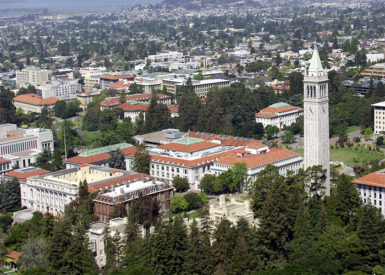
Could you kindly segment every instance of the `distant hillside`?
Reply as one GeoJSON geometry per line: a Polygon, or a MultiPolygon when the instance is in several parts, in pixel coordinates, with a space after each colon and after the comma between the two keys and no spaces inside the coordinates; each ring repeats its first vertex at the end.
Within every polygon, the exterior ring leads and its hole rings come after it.
{"type": "Polygon", "coordinates": [[[192,9],[195,8],[203,8],[207,6],[216,5],[221,6],[231,4],[238,4],[236,3],[243,4],[255,4],[256,1],[250,0],[236,1],[238,0],[193,0],[189,1],[183,0],[163,0],[162,2],[164,5],[177,7],[179,6],[192,9]]]}

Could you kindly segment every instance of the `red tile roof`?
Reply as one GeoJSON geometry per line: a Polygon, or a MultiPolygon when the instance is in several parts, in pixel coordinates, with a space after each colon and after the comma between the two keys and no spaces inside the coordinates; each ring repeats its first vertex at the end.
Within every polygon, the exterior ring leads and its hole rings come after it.
{"type": "Polygon", "coordinates": [[[130,87],[130,83],[125,83],[125,82],[121,80],[121,81],[116,82],[109,84],[109,87],[113,89],[121,89],[125,87],[130,87]]]}
{"type": "Polygon", "coordinates": [[[10,163],[11,161],[11,160],[3,158],[0,158],[0,164],[6,163],[10,163]]]}
{"type": "Polygon", "coordinates": [[[381,171],[374,172],[357,179],[354,181],[352,183],[359,184],[370,186],[383,187],[385,188],[385,177],[384,170],[379,170],[381,171]]]}
{"type": "Polygon", "coordinates": [[[169,106],[168,107],[168,108],[171,114],[172,113],[178,113],[179,109],[179,106],[177,105],[171,105],[169,106]]]}
{"type": "Polygon", "coordinates": [[[21,255],[21,253],[16,251],[11,251],[11,252],[5,255],[5,257],[15,260],[13,261],[15,264],[21,255]]]}
{"type": "Polygon", "coordinates": [[[107,75],[105,74],[100,76],[100,79],[117,80],[124,79],[132,79],[132,80],[134,79],[134,75],[107,75]]]}
{"type": "Polygon", "coordinates": [[[256,112],[255,117],[259,117],[268,118],[278,117],[278,114],[274,113],[265,113],[259,112],[261,113],[257,113],[256,112]]]}
{"type": "Polygon", "coordinates": [[[227,154],[231,153],[235,153],[242,152],[244,148],[238,148],[228,151],[219,153],[193,160],[187,160],[169,157],[156,155],[150,155],[151,157],[151,161],[157,163],[165,163],[172,164],[176,166],[187,167],[191,168],[205,164],[212,163],[215,161],[219,160],[219,159],[227,154]]]}
{"type": "Polygon", "coordinates": [[[45,105],[52,105],[56,103],[56,102],[60,100],[56,98],[52,98],[42,99],[40,95],[34,94],[22,94],[24,95],[20,95],[13,98],[14,101],[30,104],[35,105],[40,105],[38,106],[45,105]]]}
{"type": "MultiPolygon", "coordinates": [[[[73,157],[68,159],[67,162],[71,163],[87,165],[85,164],[94,164],[100,162],[107,161],[111,156],[110,154],[106,153],[96,154],[98,155],[88,156],[79,156],[73,157]]],[[[133,146],[125,148],[119,150],[124,154],[122,155],[124,155],[128,157],[133,157],[137,150],[137,147],[133,146]]]]}
{"type": "Polygon", "coordinates": [[[246,168],[253,168],[271,164],[275,162],[297,156],[300,154],[286,149],[280,148],[271,148],[270,152],[258,154],[247,154],[249,153],[240,154],[234,153],[228,154],[218,160],[217,163],[233,166],[235,163],[244,163],[246,166],[246,168]]]}
{"type": "Polygon", "coordinates": [[[132,147],[129,147],[121,149],[119,150],[127,157],[133,157],[136,152],[137,152],[138,148],[134,146],[130,146],[132,147]]]}
{"type": "Polygon", "coordinates": [[[269,112],[278,113],[293,110],[299,110],[297,111],[303,110],[302,108],[293,106],[291,105],[286,105],[288,106],[276,107],[278,108],[271,107],[267,107],[261,110],[261,112],[269,112]]]}
{"type": "Polygon", "coordinates": [[[169,143],[162,145],[158,146],[157,148],[169,150],[175,150],[175,151],[191,153],[200,151],[220,146],[221,145],[211,142],[204,141],[202,142],[201,142],[189,145],[182,144],[176,143],[169,143]]]}
{"type": "Polygon", "coordinates": [[[73,163],[84,164],[92,164],[100,162],[107,161],[111,156],[110,154],[106,153],[102,153],[100,154],[95,155],[91,156],[79,156],[73,157],[68,159],[67,162],[73,163]]]}
{"type": "Polygon", "coordinates": [[[136,173],[134,174],[120,177],[109,179],[111,180],[106,180],[102,182],[88,185],[88,191],[91,192],[96,192],[101,190],[99,189],[109,189],[113,186],[116,187],[122,185],[126,182],[132,182],[140,180],[142,180],[142,182],[145,178],[149,178],[147,179],[150,180],[154,178],[149,175],[144,174],[140,173],[136,173]]]}
{"type": "Polygon", "coordinates": [[[117,108],[121,108],[125,111],[147,111],[149,107],[149,105],[145,104],[132,104],[127,102],[122,104],[121,104],[117,106],[117,108]]]}
{"type": "Polygon", "coordinates": [[[50,171],[42,169],[38,169],[28,172],[12,171],[6,174],[5,173],[5,177],[16,178],[24,182],[26,182],[28,178],[45,174],[51,173],[50,171]]]}
{"type": "Polygon", "coordinates": [[[202,139],[207,141],[218,140],[221,142],[221,145],[228,146],[248,146],[253,144],[258,145],[262,143],[262,141],[260,140],[254,139],[246,140],[242,140],[236,137],[232,136],[226,136],[226,137],[215,134],[209,136],[207,135],[202,135],[197,132],[189,132],[189,136],[196,138],[202,139]]]}
{"type": "MultiPolygon", "coordinates": [[[[126,97],[126,101],[139,101],[148,102],[151,100],[152,96],[152,94],[134,94],[132,95],[127,95],[126,97]]],[[[114,107],[119,105],[120,103],[121,105],[120,98],[121,97],[110,97],[101,102],[101,104],[99,105],[106,107],[114,107]]],[[[157,93],[157,99],[160,101],[164,100],[168,100],[171,98],[170,96],[159,93],[158,95],[157,93]]]]}

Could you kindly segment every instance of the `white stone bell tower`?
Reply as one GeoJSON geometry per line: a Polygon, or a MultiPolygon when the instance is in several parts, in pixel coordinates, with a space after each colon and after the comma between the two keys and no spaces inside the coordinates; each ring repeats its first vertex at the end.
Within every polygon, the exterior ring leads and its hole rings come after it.
{"type": "Polygon", "coordinates": [[[316,165],[322,165],[324,169],[327,169],[327,178],[325,184],[325,195],[330,195],[330,166],[329,162],[330,158],[329,145],[329,120],[328,77],[326,72],[322,67],[322,65],[316,45],[315,44],[313,55],[310,62],[310,66],[307,65],[304,80],[304,169],[316,165]]]}

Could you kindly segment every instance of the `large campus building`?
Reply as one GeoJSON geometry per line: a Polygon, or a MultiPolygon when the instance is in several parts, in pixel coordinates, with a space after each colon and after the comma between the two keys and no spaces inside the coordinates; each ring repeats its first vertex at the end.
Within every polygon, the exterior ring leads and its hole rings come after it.
{"type": "Polygon", "coordinates": [[[0,157],[7,159],[11,162],[11,167],[23,168],[28,167],[35,162],[39,154],[45,149],[54,150],[53,135],[50,129],[37,128],[29,129],[16,128],[18,127],[14,124],[4,124],[0,126],[0,157]]]}
{"type": "Polygon", "coordinates": [[[95,208],[95,213],[100,215],[104,221],[108,221],[108,215],[116,204],[121,203],[125,203],[125,207],[129,207],[129,200],[138,197],[141,193],[151,195],[156,194],[162,207],[162,210],[167,211],[169,206],[169,200],[172,196],[172,188],[169,188],[167,184],[152,180],[152,178],[147,175],[106,167],[91,165],[81,165],[81,166],[28,178],[26,182],[21,182],[21,205],[26,208],[44,213],[50,213],[56,216],[64,214],[65,206],[78,197],[79,188],[80,182],[87,181],[89,192],[95,192],[102,191],[104,193],[98,197],[95,208]],[[165,198],[165,204],[162,199],[165,198]]]}
{"type": "Polygon", "coordinates": [[[279,102],[281,103],[276,103],[265,108],[261,110],[255,115],[256,123],[262,123],[264,127],[271,126],[275,126],[281,129],[286,126],[290,126],[291,124],[296,122],[299,116],[303,115],[303,108],[293,106],[283,102],[279,102]]]}
{"type": "MultiPolygon", "coordinates": [[[[302,158],[296,153],[286,149],[274,148],[264,144],[259,140],[254,139],[213,134],[198,132],[190,132],[181,138],[178,134],[172,141],[171,136],[166,132],[168,142],[157,146],[151,146],[147,149],[151,157],[150,174],[155,178],[171,182],[175,176],[186,178],[190,184],[190,189],[198,189],[200,181],[205,174],[213,174],[218,175],[225,172],[237,163],[244,163],[247,168],[247,176],[255,180],[260,171],[270,164],[278,167],[281,174],[285,175],[288,170],[297,171],[302,165],[302,158]]],[[[126,167],[131,167],[133,158],[126,156],[126,167]]]]}
{"type": "Polygon", "coordinates": [[[380,209],[381,213],[385,216],[385,169],[380,170],[364,176],[353,181],[356,185],[359,194],[361,199],[364,204],[370,204],[374,206],[379,209],[380,209]]]}

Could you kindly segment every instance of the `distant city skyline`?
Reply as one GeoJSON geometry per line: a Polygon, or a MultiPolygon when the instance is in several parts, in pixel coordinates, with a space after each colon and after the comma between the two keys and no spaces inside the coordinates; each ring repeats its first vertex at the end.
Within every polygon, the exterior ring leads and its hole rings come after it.
{"type": "Polygon", "coordinates": [[[26,0],[14,1],[2,0],[0,3],[0,16],[15,15],[15,10],[38,9],[47,9],[51,11],[60,12],[68,12],[79,11],[83,12],[90,11],[108,11],[113,10],[119,7],[126,6],[130,6],[138,4],[153,3],[160,3],[162,0],[112,0],[108,1],[96,0],[70,0],[64,1],[52,0],[54,1],[46,0],[26,0]]]}

